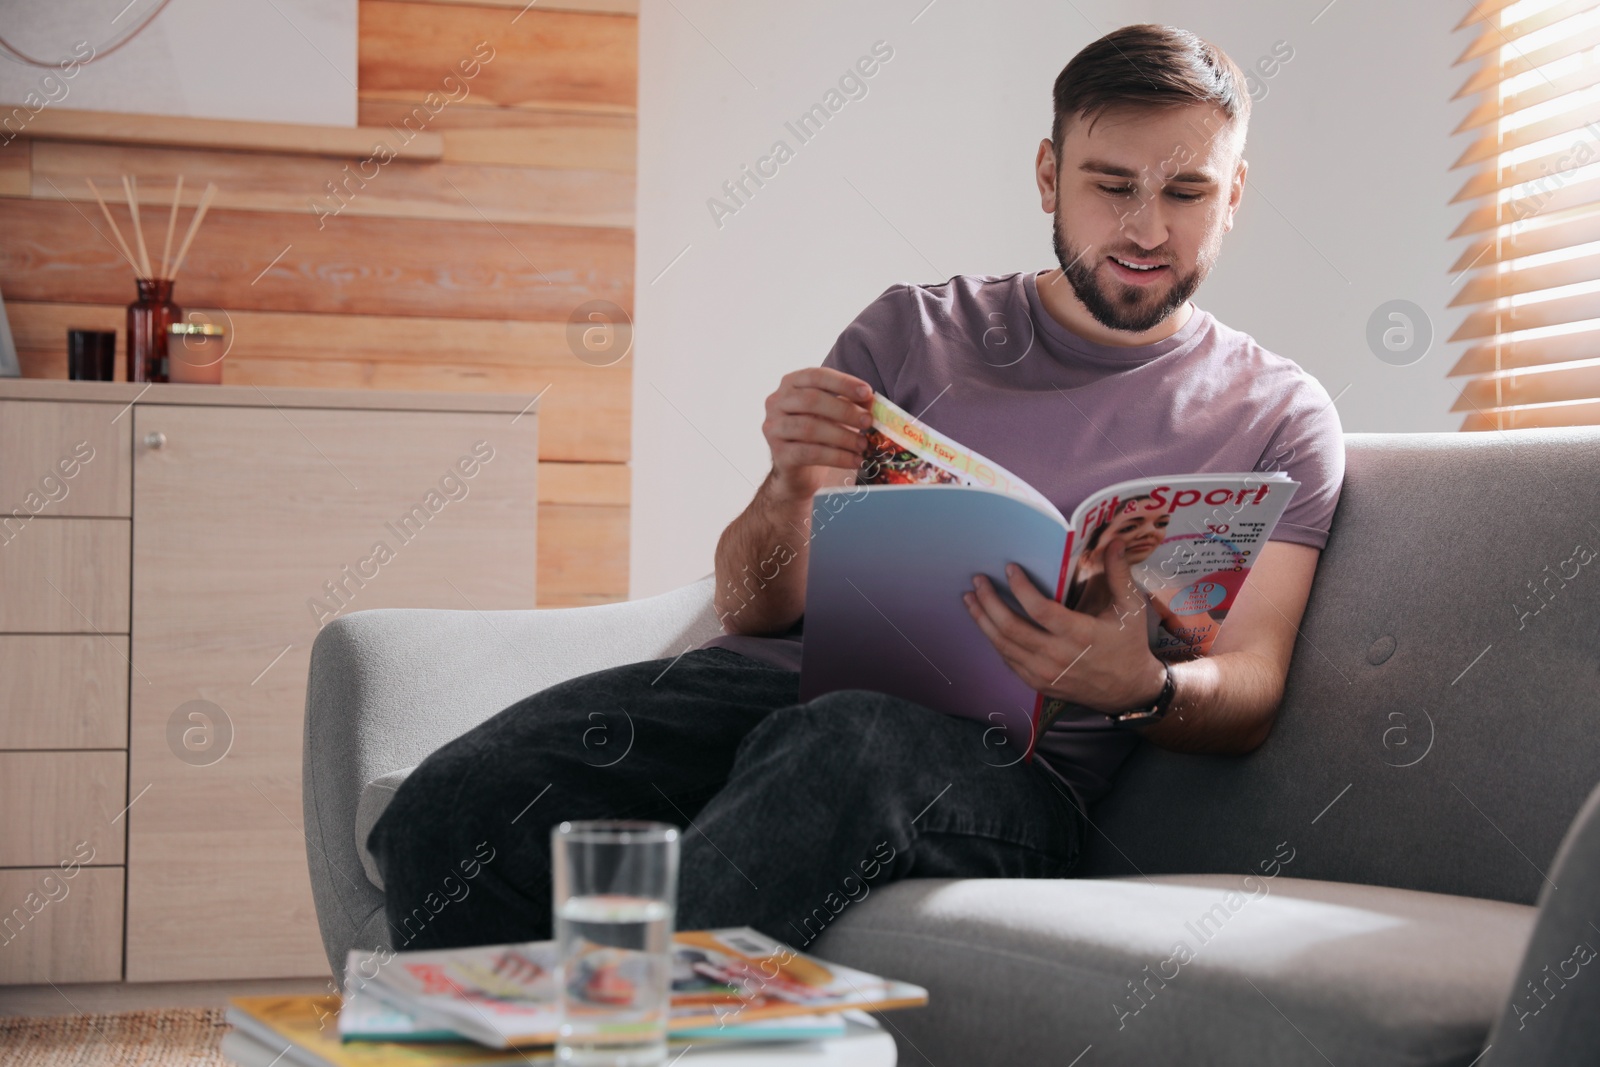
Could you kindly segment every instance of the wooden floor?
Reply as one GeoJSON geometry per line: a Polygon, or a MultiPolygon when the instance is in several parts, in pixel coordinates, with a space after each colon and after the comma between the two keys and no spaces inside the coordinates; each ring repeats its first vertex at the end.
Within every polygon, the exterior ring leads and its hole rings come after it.
{"type": "Polygon", "coordinates": [[[225,1007],[229,998],[235,996],[324,994],[337,992],[329,976],[304,978],[214,982],[118,983],[11,986],[0,987],[0,1016],[50,1016],[80,1014],[103,1014],[148,1009],[186,1007],[225,1007]]]}

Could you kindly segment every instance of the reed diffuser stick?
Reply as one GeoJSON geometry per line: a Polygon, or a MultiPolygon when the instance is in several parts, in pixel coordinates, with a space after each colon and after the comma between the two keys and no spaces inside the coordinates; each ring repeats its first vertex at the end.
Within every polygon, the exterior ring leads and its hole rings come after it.
{"type": "Polygon", "coordinates": [[[142,278],[150,278],[154,276],[142,230],[142,225],[138,206],[136,177],[124,175],[122,179],[125,193],[128,203],[141,264],[142,278]]]}
{"type": "Polygon", "coordinates": [[[213,183],[208,183],[201,198],[195,214],[192,218],[170,273],[171,279],[175,278],[185,258],[191,243],[217,191],[217,186],[213,183]]]}
{"type": "Polygon", "coordinates": [[[103,198],[91,179],[85,179],[114,235],[123,255],[137,275],[139,271],[139,265],[135,260],[129,247],[107,206],[103,198]]]}
{"type": "Polygon", "coordinates": [[[162,256],[161,277],[166,278],[170,277],[168,271],[177,215],[183,186],[183,177],[180,173],[176,180],[172,203],[162,256]]]}

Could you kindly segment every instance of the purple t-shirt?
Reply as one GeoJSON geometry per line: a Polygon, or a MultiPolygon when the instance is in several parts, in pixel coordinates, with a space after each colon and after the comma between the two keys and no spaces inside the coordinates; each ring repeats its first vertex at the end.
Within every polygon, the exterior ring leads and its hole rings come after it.
{"type": "MultiPolygon", "coordinates": [[[[1271,539],[1324,548],[1343,479],[1344,451],[1339,416],[1321,383],[1295,365],[1197,308],[1175,335],[1144,347],[1116,347],[1089,342],[1066,329],[1043,308],[1034,272],[998,276],[958,276],[938,285],[894,284],[870,304],[843,332],[822,364],[855,375],[938,432],[988,457],[1030,483],[1066,515],[1090,494],[1123,479],[1174,474],[1282,470],[1301,484],[1271,539]]],[[[1139,740],[1136,733],[1113,726],[1105,716],[1070,705],[1037,742],[1035,758],[1089,804],[1105,794],[1117,768],[1139,740]]],[[[700,646],[725,648],[788,669],[800,669],[802,620],[781,636],[721,635],[700,646]]],[[[986,640],[974,624],[973,640],[986,640]]]]}

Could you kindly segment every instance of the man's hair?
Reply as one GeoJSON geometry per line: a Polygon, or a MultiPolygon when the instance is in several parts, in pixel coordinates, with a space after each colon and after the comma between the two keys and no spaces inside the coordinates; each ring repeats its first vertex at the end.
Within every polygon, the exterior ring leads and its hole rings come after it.
{"type": "Polygon", "coordinates": [[[1251,103],[1243,72],[1221,49],[1186,30],[1158,24],[1138,24],[1122,27],[1085,46],[1061,71],[1053,86],[1054,114],[1051,140],[1058,158],[1068,119],[1083,118],[1092,123],[1110,109],[1171,107],[1200,103],[1216,105],[1241,131],[1248,121],[1251,103]]]}

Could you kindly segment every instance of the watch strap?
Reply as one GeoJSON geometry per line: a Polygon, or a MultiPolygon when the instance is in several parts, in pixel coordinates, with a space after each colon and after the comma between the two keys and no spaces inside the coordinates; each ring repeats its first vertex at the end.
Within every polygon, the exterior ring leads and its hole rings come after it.
{"type": "Polygon", "coordinates": [[[1161,721],[1170,709],[1176,690],[1176,683],[1169,664],[1163,663],[1164,681],[1163,686],[1156,700],[1150,706],[1134,709],[1111,717],[1117,725],[1132,726],[1145,726],[1161,721]]]}

